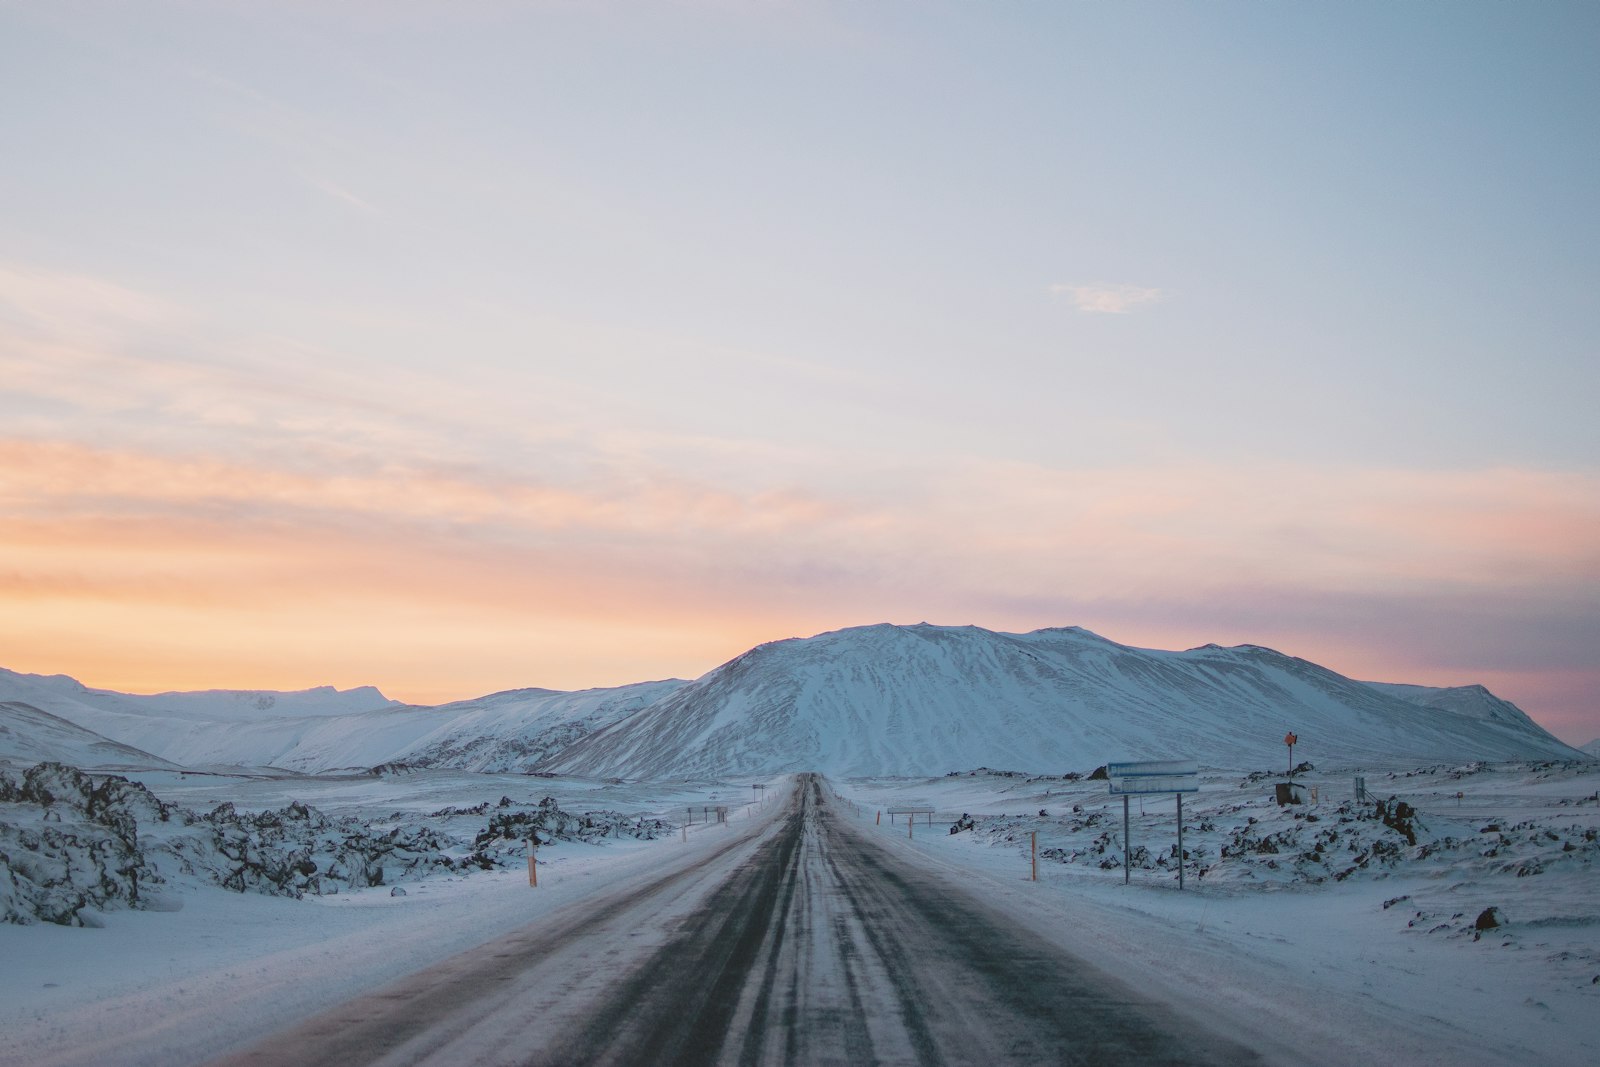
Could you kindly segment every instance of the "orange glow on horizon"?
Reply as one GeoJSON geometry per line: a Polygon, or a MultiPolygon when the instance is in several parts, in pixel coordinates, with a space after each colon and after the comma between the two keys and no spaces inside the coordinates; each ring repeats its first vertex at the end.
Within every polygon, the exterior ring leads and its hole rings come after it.
{"type": "Polygon", "coordinates": [[[969,622],[1009,631],[1078,623],[1128,645],[1180,648],[1207,642],[1265,644],[1377,679],[1457,684],[1474,680],[1430,667],[1406,649],[1304,624],[1261,606],[1249,630],[1171,621],[1207,603],[1245,607],[1340,597],[1559,596],[1599,573],[1600,487],[1579,476],[1505,470],[1451,474],[1201,468],[1058,471],[1024,465],[970,465],[878,502],[795,490],[742,493],[682,478],[665,485],[641,477],[559,487],[438,470],[291,472],[258,460],[211,461],[68,444],[0,440],[1,643],[10,669],[71,675],[96,686],[126,691],[376,685],[394,698],[429,704],[514,687],[589,688],[701,673],[760,642],[884,620],[969,622]],[[1268,500],[1256,491],[1264,482],[1288,487],[1268,500]]]}

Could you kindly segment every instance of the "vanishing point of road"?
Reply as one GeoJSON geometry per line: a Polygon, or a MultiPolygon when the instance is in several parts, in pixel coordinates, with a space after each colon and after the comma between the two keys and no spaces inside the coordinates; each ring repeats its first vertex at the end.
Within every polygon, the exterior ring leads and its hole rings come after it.
{"type": "Polygon", "coordinates": [[[870,832],[853,825],[816,776],[804,775],[776,818],[752,823],[690,865],[550,914],[503,937],[322,1013],[217,1062],[228,1065],[280,1065],[756,1065],[1249,1064],[1261,1062],[1254,1052],[1147,999],[1099,968],[1061,952],[932,871],[909,866],[870,832]]]}

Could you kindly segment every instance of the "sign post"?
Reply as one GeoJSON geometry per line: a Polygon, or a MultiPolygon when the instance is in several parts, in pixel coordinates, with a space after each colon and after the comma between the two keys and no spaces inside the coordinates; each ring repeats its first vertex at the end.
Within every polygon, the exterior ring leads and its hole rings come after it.
{"type": "Polygon", "coordinates": [[[1197,764],[1191,760],[1112,763],[1106,766],[1111,795],[1122,795],[1124,803],[1124,863],[1125,885],[1131,881],[1131,852],[1129,800],[1131,796],[1172,793],[1177,794],[1178,832],[1178,870],[1180,890],[1184,888],[1184,860],[1182,848],[1182,793],[1198,791],[1197,764]]]}
{"type": "Polygon", "coordinates": [[[1177,842],[1178,878],[1180,892],[1184,887],[1184,867],[1183,832],[1182,795],[1180,791],[1176,794],[1177,816],[1177,842]]]}
{"type": "Polygon", "coordinates": [[[1123,836],[1125,857],[1124,861],[1125,885],[1131,884],[1131,848],[1130,825],[1129,796],[1124,794],[1124,832],[1123,836]]]}
{"type": "Polygon", "coordinates": [[[1294,772],[1293,749],[1298,739],[1296,733],[1290,732],[1285,735],[1284,741],[1288,748],[1289,761],[1288,776],[1292,778],[1294,772]]]}

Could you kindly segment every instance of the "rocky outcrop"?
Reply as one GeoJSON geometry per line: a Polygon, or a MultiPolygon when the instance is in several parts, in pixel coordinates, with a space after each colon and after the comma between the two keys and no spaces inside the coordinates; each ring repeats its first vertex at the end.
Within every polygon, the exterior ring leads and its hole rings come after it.
{"type": "Polygon", "coordinates": [[[118,776],[93,776],[63,764],[44,763],[15,780],[0,771],[0,922],[86,925],[98,910],[149,906],[149,887],[175,882],[211,884],[230,890],[296,898],[388,884],[398,879],[520,865],[527,845],[626,837],[651,839],[676,829],[657,820],[608,811],[577,813],[563,810],[553,796],[527,806],[503,796],[496,807],[447,808],[425,817],[397,814],[377,825],[352,817],[332,817],[300,802],[262,812],[240,812],[229,802],[203,813],[164,803],[143,786],[118,776]],[[489,816],[487,825],[468,840],[449,828],[462,815],[489,816]]]}
{"type": "Polygon", "coordinates": [[[22,818],[0,820],[0,920],[17,923],[45,921],[81,927],[84,908],[141,907],[146,887],[161,881],[140,846],[139,823],[167,821],[171,810],[142,786],[114,775],[96,781],[75,768],[48,762],[29,769],[19,781],[0,772],[0,810],[18,811],[22,818]]]}

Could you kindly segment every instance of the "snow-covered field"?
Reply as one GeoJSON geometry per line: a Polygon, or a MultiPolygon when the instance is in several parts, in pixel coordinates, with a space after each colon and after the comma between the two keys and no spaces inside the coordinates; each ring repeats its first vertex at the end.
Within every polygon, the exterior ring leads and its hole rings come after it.
{"type": "Polygon", "coordinates": [[[875,779],[835,783],[862,819],[903,840],[907,818],[888,815],[890,807],[932,806],[932,827],[919,820],[903,847],[983,881],[1016,911],[1037,914],[1041,932],[1155,986],[1213,1016],[1240,1022],[1271,1016],[1309,1061],[1460,1064],[1465,1062],[1588,1064],[1600,1057],[1600,764],[1546,763],[1449,766],[1365,771],[1366,789],[1417,842],[1353,801],[1355,769],[1296,775],[1317,802],[1279,807],[1272,788],[1284,776],[1204,771],[1199,793],[1184,797],[1186,888],[1179,892],[1170,853],[1177,839],[1173,797],[1131,798],[1131,836],[1137,855],[1126,886],[1121,862],[1122,800],[1109,796],[1107,783],[981,771],[931,779],[875,779]],[[1030,877],[1030,833],[1038,833],[1038,883],[1030,877]],[[1477,921],[1491,907],[1501,925],[1480,930],[1477,921]],[[1406,804],[1410,817],[1395,819],[1392,799],[1406,804]],[[963,814],[971,816],[972,829],[950,833],[963,814]]]}
{"type": "MultiPolygon", "coordinates": [[[[153,866],[164,871],[164,883],[148,887],[151,910],[85,908],[86,927],[0,924],[0,1064],[167,1064],[195,1062],[573,903],[594,891],[654,873],[712,844],[725,829],[707,821],[702,806],[728,805],[732,819],[748,818],[753,808],[752,782],[621,785],[587,780],[427,771],[376,776],[248,777],[163,771],[136,775],[163,803],[201,812],[229,802],[242,814],[270,813],[298,803],[328,818],[378,831],[397,824],[426,825],[454,844],[444,851],[466,857],[476,836],[496,814],[537,811],[545,795],[569,812],[608,811],[667,827],[653,839],[614,835],[549,842],[539,849],[539,888],[529,888],[522,845],[504,848],[496,870],[419,865],[410,876],[391,873],[382,884],[293,897],[226,890],[202,873],[182,874],[148,834],[153,866]]],[[[0,804],[0,824],[38,829],[38,804],[0,804]]]]}
{"type": "MultiPolygon", "coordinates": [[[[1600,764],[1526,763],[1366,770],[1367,787],[1399,829],[1352,800],[1353,769],[1297,775],[1317,802],[1281,808],[1271,799],[1276,776],[1205,770],[1200,793],[1185,798],[1188,887],[1179,893],[1172,869],[1157,862],[1176,840],[1171,798],[1133,801],[1133,843],[1146,849],[1125,887],[1120,863],[1121,805],[1102,782],[981,771],[934,778],[833,781],[855,816],[915,862],[951,871],[1052,941],[1245,1034],[1272,1035],[1275,1049],[1305,1062],[1585,1064],[1600,1058],[1600,764]],[[876,813],[905,805],[931,805],[937,814],[905,841],[905,820],[876,813]],[[1029,832],[1039,832],[1039,882],[1029,882],[1029,832]],[[1495,907],[1502,925],[1478,931],[1478,916],[1495,907]],[[973,828],[949,832],[965,813],[973,828]]],[[[750,818],[751,783],[626,783],[433,771],[381,776],[239,777],[166,771],[137,775],[163,803],[199,812],[229,801],[243,814],[279,811],[293,803],[373,828],[430,821],[460,855],[497,811],[535,811],[545,795],[569,812],[608,811],[672,825],[666,836],[560,840],[541,849],[540,887],[532,890],[516,855],[492,871],[420,866],[413,875],[300,899],[226,890],[197,877],[172,876],[156,895],[157,909],[86,911],[95,928],[0,923],[0,1064],[193,1063],[609,888],[645,878],[712,845],[723,828],[698,821],[685,844],[680,827],[689,805],[731,804],[734,819],[750,818]]]]}

